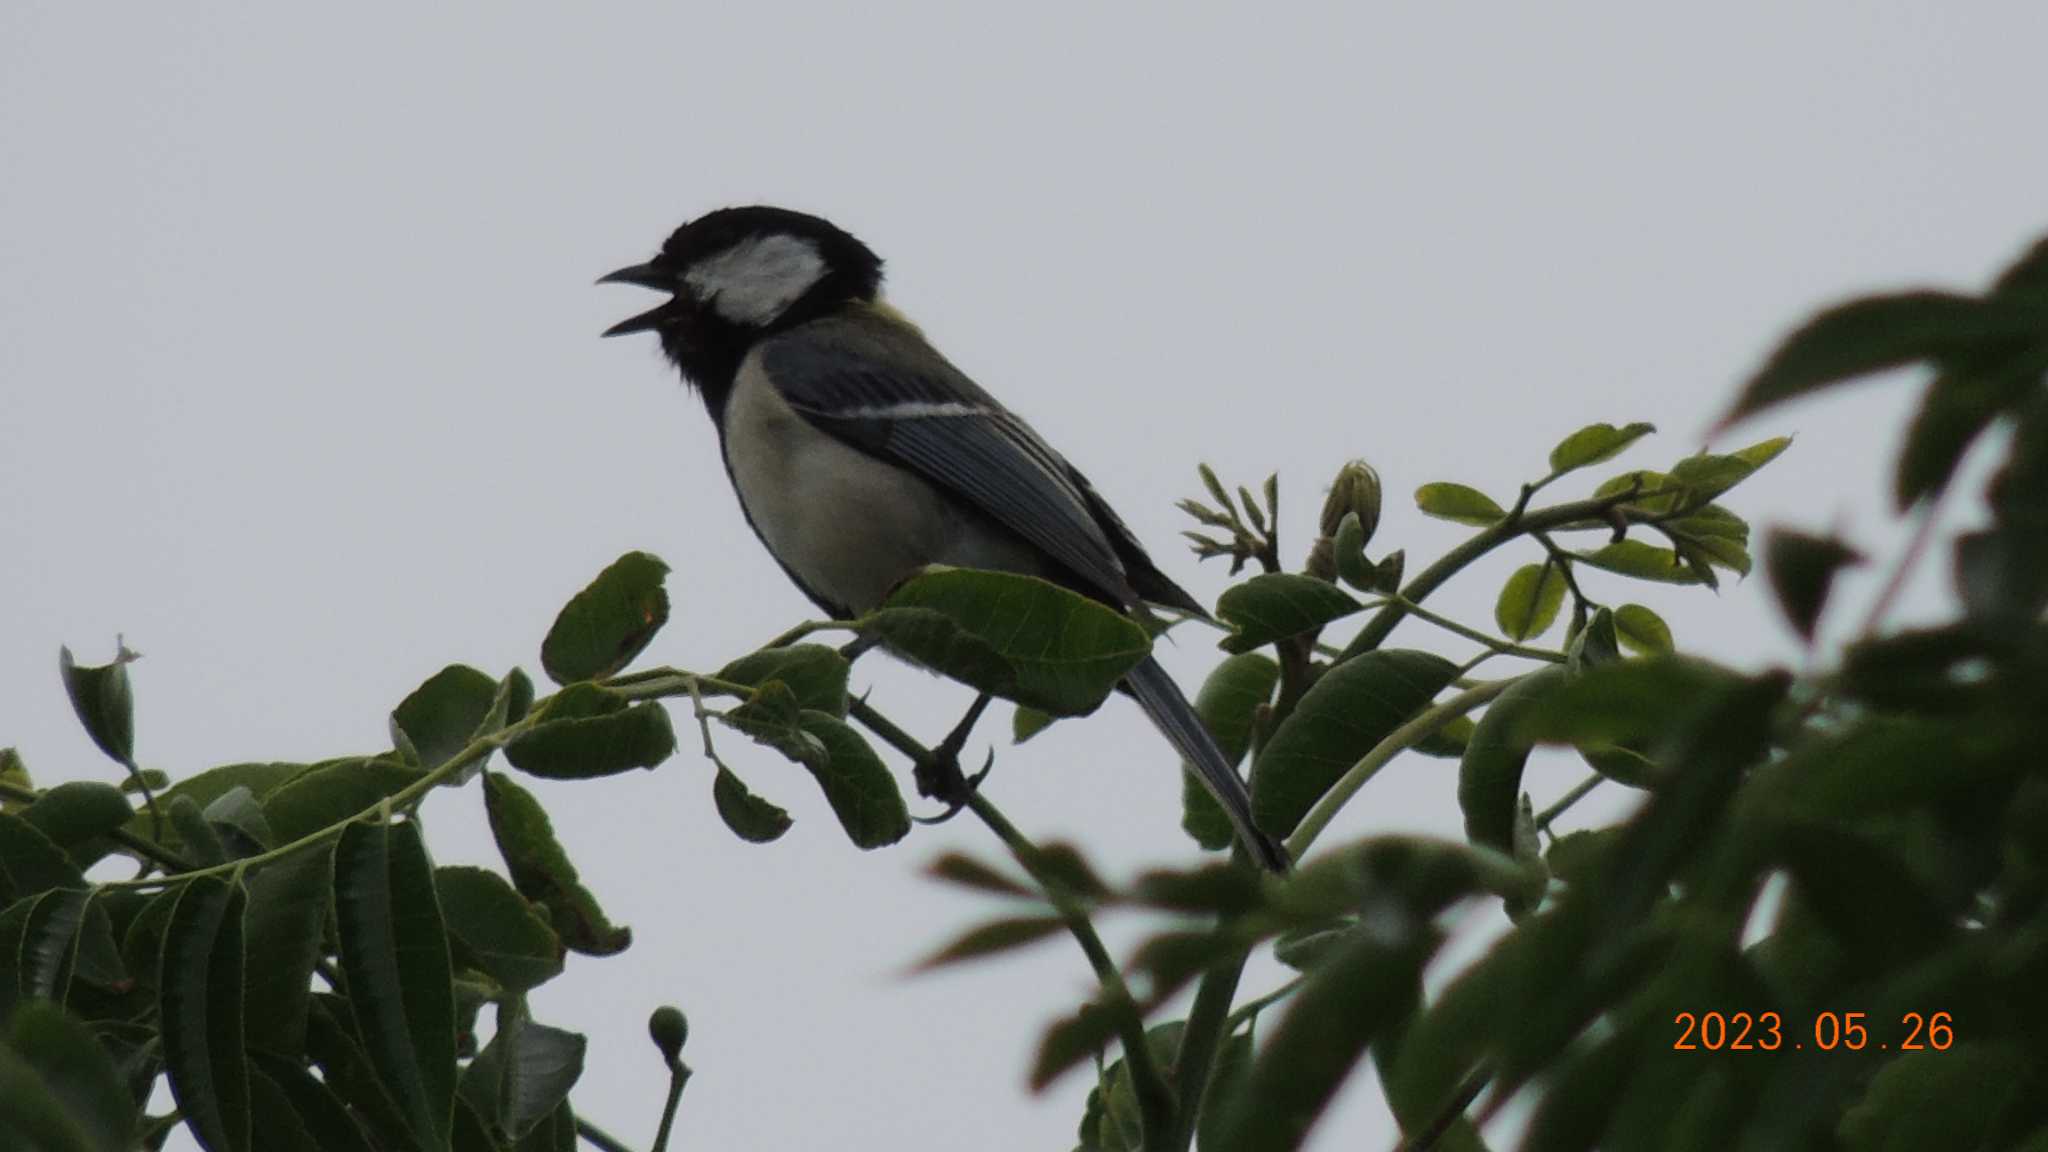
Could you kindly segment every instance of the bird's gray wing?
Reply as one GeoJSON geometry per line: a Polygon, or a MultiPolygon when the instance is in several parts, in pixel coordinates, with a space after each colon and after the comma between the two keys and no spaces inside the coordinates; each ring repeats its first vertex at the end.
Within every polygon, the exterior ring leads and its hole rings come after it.
{"type": "Polygon", "coordinates": [[[1139,598],[1078,473],[1032,429],[932,349],[916,329],[882,311],[862,309],[815,320],[764,341],[757,349],[764,371],[790,407],[823,430],[862,451],[913,472],[1041,550],[1094,594],[1129,609],[1139,598]]]}

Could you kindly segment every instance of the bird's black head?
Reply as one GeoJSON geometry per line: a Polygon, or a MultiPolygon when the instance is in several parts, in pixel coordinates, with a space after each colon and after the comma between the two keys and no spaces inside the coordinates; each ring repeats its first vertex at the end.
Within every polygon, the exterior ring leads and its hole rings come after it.
{"type": "Polygon", "coordinates": [[[678,227],[651,261],[612,272],[599,281],[634,284],[674,294],[671,300],[607,329],[605,337],[640,331],[656,331],[668,356],[699,388],[713,389],[728,385],[748,347],[763,336],[795,325],[853,300],[872,301],[880,290],[881,260],[864,243],[822,218],[774,207],[752,206],[716,210],[678,227]]]}

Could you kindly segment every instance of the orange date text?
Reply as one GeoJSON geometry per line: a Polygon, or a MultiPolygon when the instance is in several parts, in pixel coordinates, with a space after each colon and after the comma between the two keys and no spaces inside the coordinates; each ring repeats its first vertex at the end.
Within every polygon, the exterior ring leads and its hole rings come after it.
{"type": "Polygon", "coordinates": [[[1673,1020],[1677,1033],[1672,1049],[1683,1051],[1769,1051],[1814,1049],[1823,1051],[1946,1050],[1954,1044],[1954,1026],[1951,1012],[1904,1012],[1894,1029],[1873,1023],[1868,1013],[1823,1011],[1814,1015],[1804,1028],[1789,1023],[1776,1011],[1678,1012],[1673,1020]]]}

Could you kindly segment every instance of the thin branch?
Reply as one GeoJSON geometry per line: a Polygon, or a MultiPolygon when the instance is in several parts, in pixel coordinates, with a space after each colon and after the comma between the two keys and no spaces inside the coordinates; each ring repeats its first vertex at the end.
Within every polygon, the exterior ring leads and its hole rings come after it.
{"type": "Polygon", "coordinates": [[[1404,603],[1418,603],[1470,564],[1510,540],[1532,532],[1608,526],[1608,517],[1639,496],[1636,485],[1600,498],[1572,502],[1510,515],[1482,530],[1446,554],[1416,576],[1400,590],[1400,602],[1386,603],[1346,647],[1339,659],[1347,659],[1380,646],[1407,613],[1404,603]]]}
{"type": "Polygon", "coordinates": [[[1226,1031],[1234,1033],[1237,1028],[1274,1004],[1292,995],[1309,978],[1305,972],[1295,976],[1274,990],[1247,1002],[1230,1012],[1226,1031]]]}
{"type": "Polygon", "coordinates": [[[1931,498],[1921,503],[1916,510],[1918,521],[1905,548],[1900,554],[1877,597],[1872,603],[1857,634],[1865,638],[1872,637],[1903,591],[1908,578],[1932,542],[1935,528],[1939,521],[1941,507],[1951,487],[1943,484],[1931,498]]]}
{"type": "Polygon", "coordinates": [[[347,817],[264,853],[212,866],[126,881],[106,881],[99,886],[106,890],[155,889],[204,877],[242,873],[323,843],[339,835],[347,826],[408,806],[537,724],[543,710],[535,709],[517,723],[475,738],[446,762],[429,771],[403,789],[347,817]]]}
{"type": "Polygon", "coordinates": [[[1386,596],[1384,603],[1399,603],[1410,615],[1474,642],[1484,645],[1494,654],[1515,656],[1526,659],[1550,663],[1565,663],[1566,657],[1560,652],[1526,646],[1493,636],[1436,613],[1397,594],[1386,596]]]}
{"type": "MultiPolygon", "coordinates": [[[[1250,949],[1239,949],[1204,973],[1182,1034],[1182,1042],[1175,1059],[1176,1087],[1182,1104],[1171,1147],[1177,1152],[1184,1152],[1192,1146],[1200,1113],[1223,1039],[1233,1025],[1230,1012],[1250,949]]],[[[1237,856],[1245,855],[1241,844],[1236,847],[1237,856]]]]}
{"type": "Polygon", "coordinates": [[[603,1152],[632,1152],[629,1146],[582,1117],[578,1116],[575,1122],[576,1133],[585,1141],[603,1152]]]}
{"type": "Polygon", "coordinates": [[[1596,771],[1566,792],[1559,799],[1536,816],[1535,825],[1539,832],[1548,832],[1552,823],[1607,779],[1596,771]]]}
{"type": "Polygon", "coordinates": [[[673,1124],[682,1094],[692,1073],[688,1065],[680,1060],[676,1060],[671,1067],[671,1079],[652,1152],[666,1152],[673,1129],[673,1124]]]}
{"type": "MultiPolygon", "coordinates": [[[[1170,1090],[1146,1039],[1144,1022],[1125,981],[1085,911],[1064,887],[1043,869],[1039,849],[982,793],[977,790],[968,793],[966,805],[1009,849],[1020,865],[1036,880],[1082,950],[1103,988],[1105,1003],[1117,1014],[1119,1037],[1140,1109],[1148,1149],[1167,1149],[1174,1111],[1170,1090]]],[[[919,765],[932,763],[933,752],[861,698],[849,703],[848,716],[919,765]]]]}

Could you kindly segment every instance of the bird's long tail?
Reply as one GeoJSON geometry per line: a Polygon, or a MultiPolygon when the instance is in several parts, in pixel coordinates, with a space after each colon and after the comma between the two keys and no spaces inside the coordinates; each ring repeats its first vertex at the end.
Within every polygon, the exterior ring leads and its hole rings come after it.
{"type": "Polygon", "coordinates": [[[1250,798],[1245,786],[1171,676],[1154,658],[1148,657],[1127,675],[1125,685],[1154,724],[1183,757],[1195,776],[1223,808],[1239,840],[1260,867],[1279,874],[1288,871],[1290,863],[1284,848],[1258,829],[1253,818],[1250,798]]]}

